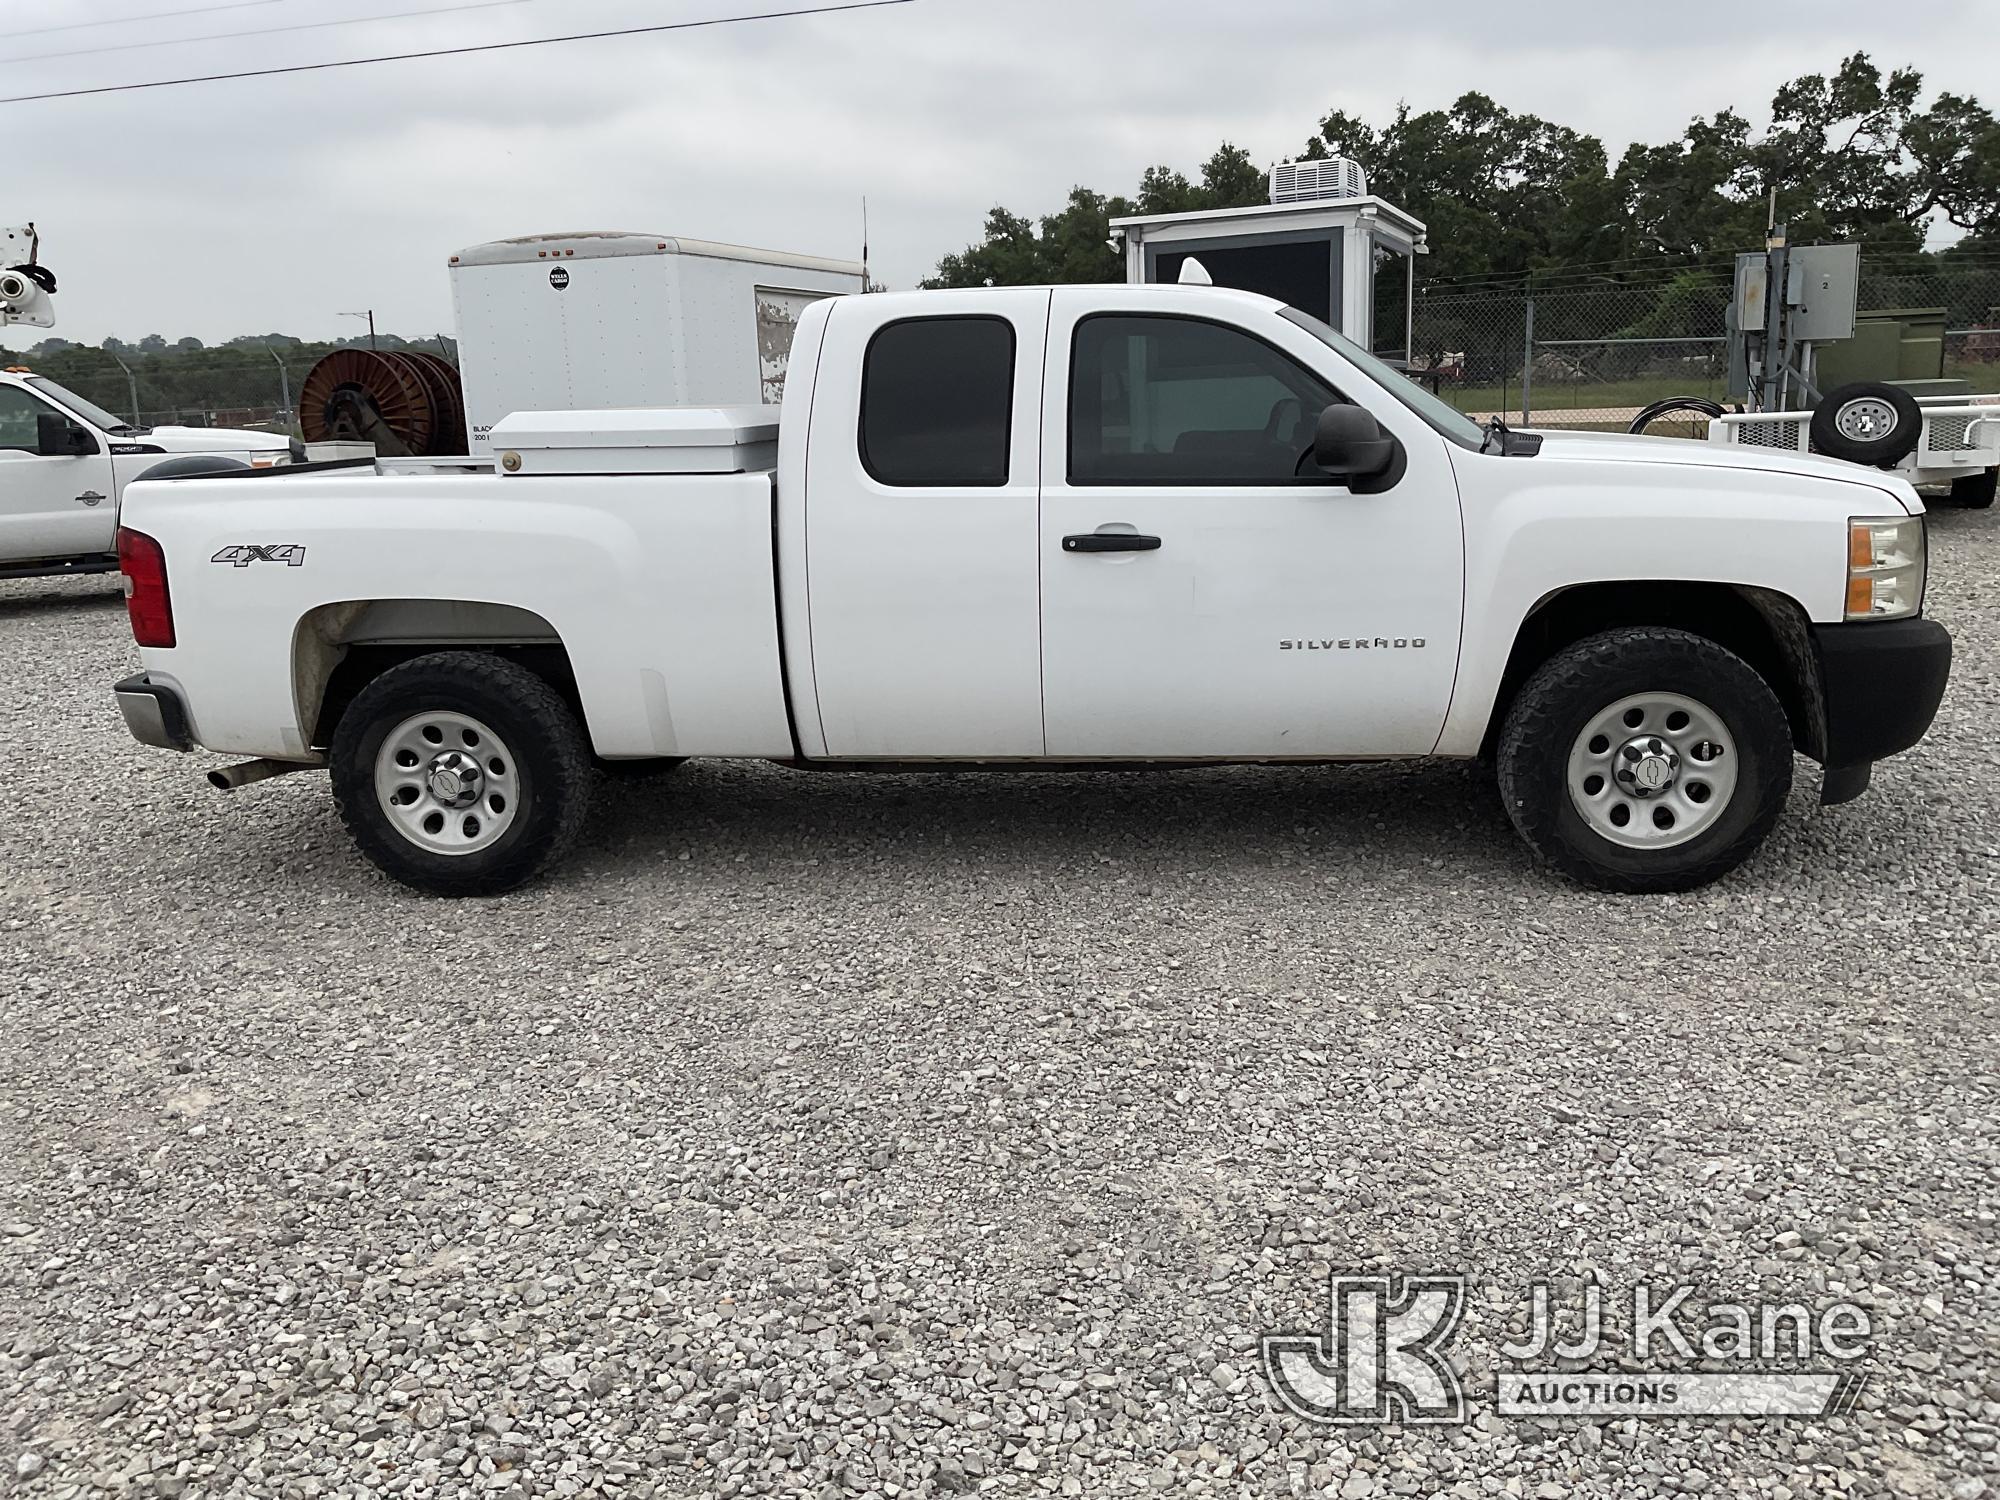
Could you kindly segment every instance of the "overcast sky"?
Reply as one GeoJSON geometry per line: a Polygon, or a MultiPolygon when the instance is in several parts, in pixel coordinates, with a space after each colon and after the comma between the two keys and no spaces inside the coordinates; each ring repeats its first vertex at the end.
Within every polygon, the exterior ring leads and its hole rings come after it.
{"type": "MultiPolygon", "coordinates": [[[[446,256],[464,246],[516,234],[590,227],[680,234],[846,257],[859,255],[862,195],[868,196],[876,275],[899,288],[972,239],[995,201],[1027,213],[1056,207],[1074,182],[1127,191],[1151,162],[1192,169],[1225,136],[1265,162],[1294,154],[1330,107],[1386,120],[1399,100],[1430,108],[1469,89],[1601,136],[1610,148],[1675,136],[1691,116],[1732,105],[1760,123],[1775,84],[1863,48],[1885,66],[1915,64],[1930,84],[2000,102],[2000,3],[1970,0],[1883,7],[1878,0],[1778,0],[1758,7],[1469,0],[1362,6],[1324,0],[920,0],[875,11],[0,107],[9,146],[0,223],[35,221],[62,287],[56,332],[71,339],[287,332],[322,338],[359,330],[339,313],[372,306],[382,329],[412,335],[450,328],[446,256]]],[[[0,0],[0,94],[10,95],[717,16],[815,0],[354,0],[268,0],[144,23],[117,19],[221,4],[211,0],[0,0]],[[193,37],[449,7],[449,13],[216,41],[193,37]]]]}

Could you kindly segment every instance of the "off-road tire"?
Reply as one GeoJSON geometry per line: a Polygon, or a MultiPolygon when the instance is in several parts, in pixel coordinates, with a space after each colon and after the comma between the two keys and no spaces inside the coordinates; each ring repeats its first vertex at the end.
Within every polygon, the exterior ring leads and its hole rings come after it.
{"type": "Polygon", "coordinates": [[[1793,742],[1784,709],[1769,685],[1742,659],[1706,638],[1684,631],[1649,626],[1604,631],[1567,647],[1541,666],[1522,687],[1509,706],[1496,757],[1502,803],[1519,833],[1542,860],[1580,882],[1609,892],[1636,893],[1684,891],[1710,883],[1745,861],[1762,843],[1784,808],[1792,780],[1793,742]],[[1667,692],[1696,700],[1720,716],[1734,741],[1738,758],[1736,791],[1712,825],[1685,843],[1651,851],[1624,847],[1599,834],[1577,810],[1568,784],[1570,750],[1593,717],[1626,696],[1667,692]]]}
{"type": "Polygon", "coordinates": [[[383,871],[419,892],[452,897],[494,895],[519,887],[560,859],[577,839],[587,814],[592,767],[588,743],[571,709],[545,681],[518,664],[482,651],[449,651],[419,657],[388,670],[365,686],[344,711],[331,740],[331,783],[343,821],[360,850],[383,871]],[[442,854],[420,847],[396,828],[378,801],[374,766],[384,738],[400,722],[423,712],[460,712],[489,725],[510,750],[519,777],[514,821],[494,844],[467,854],[442,854]]]}

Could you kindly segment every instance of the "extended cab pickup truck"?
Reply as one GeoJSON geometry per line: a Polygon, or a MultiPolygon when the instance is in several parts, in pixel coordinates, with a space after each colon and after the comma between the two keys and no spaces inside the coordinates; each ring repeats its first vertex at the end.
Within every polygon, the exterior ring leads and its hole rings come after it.
{"type": "Polygon", "coordinates": [[[221,785],[324,764],[345,821],[365,854],[411,887],[455,895],[517,886],[576,839],[598,770],[702,756],[761,758],[801,766],[1061,766],[1491,757],[1509,816],[1546,861],[1588,884],[1626,892],[1692,888],[1755,851],[1786,803],[1796,750],[1824,764],[1823,800],[1858,796],[1875,760],[1914,745],[1931,722],[1949,674],[1950,637],[1921,615],[1926,558],[1923,507],[1906,482],[1847,463],[1654,438],[1522,433],[1474,424],[1311,317],[1254,294],[1198,287],[1095,286],[851,296],[814,303],[801,314],[779,423],[764,409],[518,414],[495,425],[491,470],[439,460],[144,483],[132,490],[120,551],[144,670],[114,690],[139,740],[263,757],[211,775],[221,785]]]}
{"type": "Polygon", "coordinates": [[[151,474],[283,465],[306,458],[305,450],[283,433],[180,427],[137,428],[48,379],[23,370],[0,371],[0,577],[109,572],[116,567],[115,538],[123,492],[131,481],[151,474]]]}

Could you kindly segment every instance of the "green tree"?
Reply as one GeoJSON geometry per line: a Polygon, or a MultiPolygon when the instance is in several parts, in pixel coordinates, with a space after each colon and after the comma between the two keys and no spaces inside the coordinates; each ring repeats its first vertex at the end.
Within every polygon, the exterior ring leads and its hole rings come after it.
{"type": "MultiPolygon", "coordinates": [[[[1865,265],[1884,274],[1937,269],[2000,249],[2000,125],[1978,100],[1944,91],[1926,104],[1921,75],[1908,67],[1885,74],[1865,53],[1855,53],[1829,76],[1807,74],[1776,89],[1762,134],[1735,109],[1696,119],[1673,142],[1631,145],[1613,168],[1601,141],[1557,123],[1512,111],[1482,93],[1467,92],[1447,108],[1417,111],[1405,104],[1380,128],[1338,108],[1325,116],[1301,155],[1347,155],[1364,167],[1372,190],[1428,222],[1431,252],[1419,271],[1428,282],[1579,273],[1651,286],[1691,263],[1713,264],[1763,241],[1772,194],[1795,242],[1855,240],[1867,249],[1865,265]],[[1939,218],[1965,232],[1962,244],[1940,258],[1922,254],[1926,233],[1939,218]]],[[[1062,211],[1037,219],[996,207],[979,242],[943,259],[926,286],[1115,280],[1120,257],[1105,245],[1111,219],[1127,213],[1168,213],[1263,203],[1266,178],[1247,152],[1225,144],[1192,180],[1170,166],[1149,168],[1129,200],[1076,186],[1062,211]]]]}
{"type": "Polygon", "coordinates": [[[1529,115],[1516,115],[1481,93],[1469,92],[1446,109],[1414,113],[1406,103],[1381,131],[1343,111],[1328,114],[1301,154],[1313,158],[1340,154],[1356,161],[1367,175],[1370,191],[1412,211],[1427,222],[1433,258],[1425,271],[1433,277],[1508,274],[1569,262],[1598,260],[1614,252],[1620,233],[1614,196],[1608,189],[1605,149],[1598,140],[1529,115]]]}
{"type": "Polygon", "coordinates": [[[963,251],[944,256],[924,287],[1116,282],[1123,279],[1123,257],[1109,245],[1111,219],[1136,214],[1183,212],[1244,206],[1267,201],[1267,178],[1247,151],[1225,143],[1201,166],[1198,182],[1165,165],[1147,169],[1133,198],[1108,197],[1088,188],[1074,186],[1063,209],[1034,221],[1000,206],[989,212],[983,238],[963,251]]]}

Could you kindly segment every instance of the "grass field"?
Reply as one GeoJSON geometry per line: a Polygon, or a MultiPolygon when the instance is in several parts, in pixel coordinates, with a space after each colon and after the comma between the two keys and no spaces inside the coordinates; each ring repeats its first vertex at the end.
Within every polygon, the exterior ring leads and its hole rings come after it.
{"type": "MultiPolygon", "coordinates": [[[[1723,381],[1660,376],[1613,382],[1568,382],[1535,380],[1530,393],[1533,412],[1570,408],[1639,407],[1663,398],[1679,396],[1701,396],[1716,400],[1726,400],[1723,381]]],[[[1521,408],[1521,387],[1515,384],[1455,387],[1447,383],[1440,388],[1440,394],[1460,410],[1475,415],[1518,413],[1521,408]]]]}
{"type": "MultiPolygon", "coordinates": [[[[1637,408],[1668,397],[1699,396],[1729,404],[1725,380],[1720,374],[1706,378],[1686,372],[1607,382],[1564,381],[1536,376],[1530,393],[1532,413],[1539,414],[1579,408],[1637,408]]],[[[1438,393],[1464,413],[1477,416],[1518,414],[1521,409],[1521,389],[1518,381],[1498,385],[1464,386],[1443,383],[1438,393]]],[[[2000,364],[1982,362],[1945,365],[1945,378],[1967,380],[1973,393],[2000,392],[2000,364]]]]}

